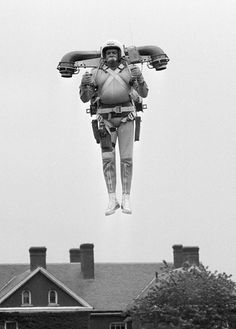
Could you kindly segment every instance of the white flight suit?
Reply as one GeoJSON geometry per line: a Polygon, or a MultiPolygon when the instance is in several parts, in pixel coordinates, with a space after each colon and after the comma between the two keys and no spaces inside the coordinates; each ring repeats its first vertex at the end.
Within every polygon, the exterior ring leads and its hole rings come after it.
{"type": "MultiPolygon", "coordinates": [[[[122,187],[122,194],[130,194],[133,168],[133,153],[134,131],[134,120],[127,119],[128,114],[135,111],[131,98],[131,93],[135,93],[142,97],[146,97],[148,92],[148,88],[144,80],[139,84],[136,80],[131,88],[129,83],[131,79],[131,73],[129,68],[121,63],[116,70],[112,71],[108,67],[104,66],[98,69],[93,69],[91,72],[95,86],[97,87],[97,94],[100,99],[99,113],[100,117],[104,117],[104,121],[109,122],[115,129],[110,130],[111,136],[111,140],[114,146],[112,151],[102,151],[103,170],[108,193],[115,193],[116,189],[116,163],[115,148],[116,140],[118,139],[120,158],[120,167],[122,187]],[[117,106],[126,111],[119,114],[109,114],[108,112],[113,110],[117,106]]],[[[89,101],[94,95],[94,89],[89,86],[80,85],[80,96],[82,101],[85,102],[89,101]]]]}

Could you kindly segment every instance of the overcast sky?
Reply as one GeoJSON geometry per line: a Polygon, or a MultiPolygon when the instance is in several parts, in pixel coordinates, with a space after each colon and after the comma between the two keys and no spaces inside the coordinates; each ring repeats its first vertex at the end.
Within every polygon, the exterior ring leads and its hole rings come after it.
{"type": "MultiPolygon", "coordinates": [[[[48,262],[65,262],[69,261],[68,250],[86,242],[95,243],[95,262],[159,262],[163,260],[172,261],[172,244],[179,244],[200,247],[200,260],[211,269],[236,275],[235,253],[236,249],[236,102],[235,98],[236,48],[236,1],[188,0],[107,1],[43,0],[2,0],[0,4],[0,127],[1,149],[0,176],[0,238],[1,244],[0,263],[29,262],[28,249],[32,246],[46,246],[48,262]],[[79,100],[78,89],[83,71],[69,79],[62,78],[56,68],[63,55],[74,50],[99,50],[104,41],[115,38],[127,46],[155,45],[162,48],[170,58],[167,70],[157,72],[144,66],[143,73],[150,90],[149,96],[145,101],[149,107],[142,115],[141,141],[134,144],[134,173],[132,189],[132,216],[125,215],[118,211],[112,216],[105,217],[104,212],[107,205],[107,198],[99,147],[93,138],[91,127],[91,118],[85,111],[87,106],[79,100]]],[[[118,197],[121,193],[120,181],[118,177],[118,197]]]]}

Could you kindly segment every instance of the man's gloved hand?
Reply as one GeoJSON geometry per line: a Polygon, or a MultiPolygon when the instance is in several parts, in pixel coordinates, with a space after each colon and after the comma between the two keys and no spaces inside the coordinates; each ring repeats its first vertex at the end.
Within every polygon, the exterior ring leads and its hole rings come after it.
{"type": "Polygon", "coordinates": [[[81,83],[83,85],[93,85],[92,73],[91,75],[89,72],[84,72],[86,73],[82,76],[81,83]]]}
{"type": "Polygon", "coordinates": [[[144,81],[141,71],[139,68],[140,67],[134,66],[131,68],[131,74],[133,79],[138,79],[136,80],[140,83],[144,81]]]}

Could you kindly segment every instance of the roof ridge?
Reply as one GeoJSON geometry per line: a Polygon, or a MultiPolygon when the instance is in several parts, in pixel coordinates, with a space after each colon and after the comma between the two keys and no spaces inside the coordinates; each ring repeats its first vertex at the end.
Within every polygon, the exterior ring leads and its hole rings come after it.
{"type": "MultiPolygon", "coordinates": [[[[158,265],[163,263],[161,262],[153,262],[155,261],[149,262],[144,262],[139,261],[135,262],[129,262],[123,261],[119,262],[107,261],[100,262],[96,261],[98,262],[94,262],[94,264],[104,264],[119,265],[123,264],[126,265],[132,264],[130,265],[136,264],[140,265],[141,264],[156,264],[158,265]]],[[[77,265],[82,263],[80,262],[51,262],[47,262],[47,265],[77,265]]]]}
{"type": "Polygon", "coordinates": [[[115,264],[119,265],[122,264],[127,265],[132,264],[130,265],[137,264],[139,265],[144,264],[154,264],[152,265],[158,264],[162,264],[162,262],[143,262],[139,261],[141,262],[95,262],[95,264],[115,264]]]}
{"type": "Polygon", "coordinates": [[[0,266],[5,265],[3,266],[7,265],[5,266],[11,265],[9,266],[15,265],[30,266],[30,264],[28,263],[21,263],[17,262],[19,263],[0,263],[0,266]]]}

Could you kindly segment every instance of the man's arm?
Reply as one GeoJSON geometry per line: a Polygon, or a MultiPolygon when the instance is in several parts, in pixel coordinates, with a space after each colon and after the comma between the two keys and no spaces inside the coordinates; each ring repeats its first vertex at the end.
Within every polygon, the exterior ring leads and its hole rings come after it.
{"type": "Polygon", "coordinates": [[[140,70],[137,66],[133,66],[131,69],[132,79],[134,79],[133,84],[133,88],[137,91],[139,95],[143,98],[147,97],[148,93],[148,87],[140,70]]]}
{"type": "Polygon", "coordinates": [[[145,81],[143,80],[142,82],[134,81],[133,86],[133,88],[137,91],[139,95],[143,98],[147,97],[148,93],[148,89],[149,90],[147,85],[145,81]]]}
{"type": "Polygon", "coordinates": [[[93,72],[91,70],[91,73],[86,72],[82,77],[81,81],[80,90],[79,89],[80,94],[80,98],[84,103],[89,101],[93,97],[95,93],[94,76],[93,72]]]}

